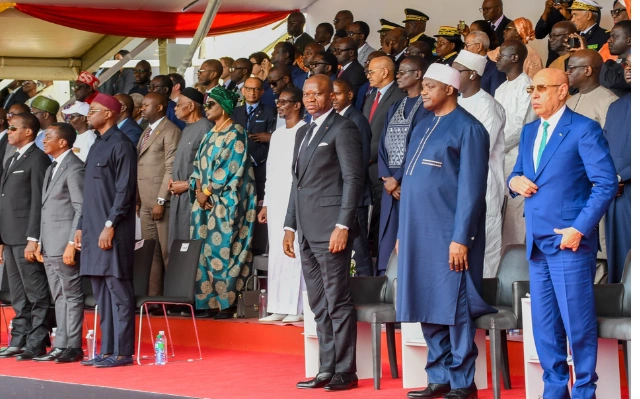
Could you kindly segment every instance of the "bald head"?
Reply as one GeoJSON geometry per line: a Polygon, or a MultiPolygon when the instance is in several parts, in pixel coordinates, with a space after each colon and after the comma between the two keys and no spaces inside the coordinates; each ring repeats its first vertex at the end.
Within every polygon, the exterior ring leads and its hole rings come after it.
{"type": "Polygon", "coordinates": [[[426,42],[418,40],[413,43],[409,44],[406,52],[407,56],[416,56],[424,58],[431,58],[431,54],[432,50],[430,46],[426,42]]]}
{"type": "Polygon", "coordinates": [[[134,103],[132,97],[127,94],[121,93],[117,93],[114,97],[119,101],[122,106],[118,119],[120,121],[132,116],[133,111],[134,107],[134,103]]]}
{"type": "Polygon", "coordinates": [[[535,113],[546,120],[556,113],[566,102],[568,96],[569,82],[567,75],[562,70],[553,68],[548,68],[540,70],[534,77],[532,84],[534,89],[531,95],[531,102],[535,113]]]}
{"type": "Polygon", "coordinates": [[[369,65],[369,74],[368,78],[370,82],[371,87],[380,88],[384,87],[395,79],[395,63],[387,56],[383,56],[372,59],[369,65]]]}
{"type": "Polygon", "coordinates": [[[588,49],[577,51],[570,56],[568,61],[566,74],[568,77],[570,87],[577,89],[582,93],[586,93],[600,86],[600,72],[603,65],[603,61],[599,53],[593,50],[588,49]]]}
{"type": "Polygon", "coordinates": [[[145,96],[142,102],[142,116],[146,119],[152,124],[154,123],[166,115],[167,102],[167,98],[165,94],[151,92],[145,96]]]}
{"type": "Polygon", "coordinates": [[[523,66],[528,53],[526,46],[522,41],[516,40],[506,40],[500,47],[496,65],[498,70],[507,74],[518,75],[523,72],[523,66]]]}
{"type": "Polygon", "coordinates": [[[333,98],[333,85],[331,79],[325,75],[313,75],[305,81],[303,89],[303,102],[305,107],[309,114],[316,118],[330,110],[333,106],[332,102],[333,98]]]}

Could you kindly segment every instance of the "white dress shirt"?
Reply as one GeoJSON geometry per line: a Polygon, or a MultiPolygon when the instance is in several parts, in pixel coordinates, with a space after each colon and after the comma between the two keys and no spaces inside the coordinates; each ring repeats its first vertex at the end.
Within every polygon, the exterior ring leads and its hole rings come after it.
{"type": "Polygon", "coordinates": [[[549,141],[552,136],[553,132],[566,109],[566,105],[564,105],[548,119],[541,118],[540,125],[534,142],[533,153],[532,153],[534,165],[534,169],[536,172],[538,166],[536,163],[537,158],[539,149],[541,145],[543,133],[543,126],[546,121],[549,125],[547,129],[547,139],[545,143],[545,147],[549,141]]]}
{"type": "Polygon", "coordinates": [[[55,167],[52,171],[51,174],[51,178],[53,178],[54,177],[62,162],[67,155],[67,154],[71,152],[71,150],[69,149],[53,160],[56,162],[56,166],[55,167]]]}
{"type": "Polygon", "coordinates": [[[0,132],[0,140],[4,137],[8,130],[8,129],[3,130],[5,131],[0,132]]]}
{"type": "Polygon", "coordinates": [[[590,31],[596,24],[594,24],[592,25],[586,29],[580,32],[580,35],[583,35],[590,31]]]}
{"type": "Polygon", "coordinates": [[[498,27],[504,18],[504,14],[500,15],[502,16],[494,23],[492,23],[491,22],[492,28],[494,31],[497,30],[498,27]]]}
{"type": "Polygon", "coordinates": [[[348,107],[346,107],[341,111],[338,113],[342,116],[344,116],[346,112],[351,106],[350,104],[348,105],[346,106],[348,107]]]}

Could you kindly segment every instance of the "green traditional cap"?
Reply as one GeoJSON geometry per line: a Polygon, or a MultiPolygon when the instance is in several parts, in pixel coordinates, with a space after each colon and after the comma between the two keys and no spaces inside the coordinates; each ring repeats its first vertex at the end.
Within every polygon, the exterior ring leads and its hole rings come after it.
{"type": "Polygon", "coordinates": [[[31,107],[47,112],[53,115],[56,115],[60,107],[58,102],[50,98],[43,96],[38,96],[32,101],[31,107]]]}

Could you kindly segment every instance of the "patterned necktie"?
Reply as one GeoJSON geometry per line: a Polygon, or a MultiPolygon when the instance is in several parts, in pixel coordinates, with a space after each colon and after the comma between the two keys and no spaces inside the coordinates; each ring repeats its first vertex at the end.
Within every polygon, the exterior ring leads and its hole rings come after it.
{"type": "Polygon", "coordinates": [[[146,143],[152,131],[151,127],[148,127],[143,134],[143,138],[142,143],[140,147],[141,150],[144,149],[146,143]]]}
{"type": "Polygon", "coordinates": [[[372,120],[376,110],[378,106],[381,95],[381,93],[379,90],[377,93],[370,112],[369,119],[370,124],[372,120]]]}
{"type": "Polygon", "coordinates": [[[47,183],[45,190],[48,190],[50,183],[51,183],[54,172],[56,170],[57,162],[55,161],[54,160],[51,164],[51,173],[50,173],[48,178],[47,183]]]}
{"type": "Polygon", "coordinates": [[[339,79],[343,73],[345,69],[343,68],[341,68],[337,76],[339,79]]]}
{"type": "Polygon", "coordinates": [[[309,144],[312,133],[316,126],[317,126],[315,122],[312,122],[309,127],[309,128],[306,133],[302,143],[298,154],[298,158],[296,164],[296,173],[300,170],[302,165],[301,165],[306,151],[309,144]]]}
{"type": "Polygon", "coordinates": [[[542,137],[537,156],[536,163],[536,170],[537,170],[544,150],[547,144],[548,131],[549,123],[545,121],[544,123],[543,121],[543,132],[542,137]]]}

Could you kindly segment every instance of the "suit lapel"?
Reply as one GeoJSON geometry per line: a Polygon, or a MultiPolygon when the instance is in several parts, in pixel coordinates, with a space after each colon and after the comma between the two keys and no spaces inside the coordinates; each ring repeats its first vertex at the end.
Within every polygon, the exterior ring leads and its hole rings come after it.
{"type": "MultiPolygon", "coordinates": [[[[43,196],[42,203],[44,203],[48,196],[52,188],[60,178],[65,171],[68,167],[71,160],[72,156],[75,156],[72,151],[66,155],[62,163],[59,167],[48,186],[44,192],[43,196]]],[[[49,176],[53,171],[53,167],[49,166],[45,175],[45,187],[49,177],[49,176]]]]}
{"type": "Polygon", "coordinates": [[[251,130],[255,124],[256,121],[259,117],[263,111],[264,105],[260,101],[257,106],[252,115],[251,118],[248,123],[247,128],[247,133],[251,132],[251,130]]]}
{"type": "Polygon", "coordinates": [[[382,107],[385,102],[389,101],[389,99],[396,89],[397,88],[394,82],[389,88],[381,97],[377,106],[376,111],[372,119],[375,118],[380,117],[381,114],[383,118],[386,118],[386,113],[380,112],[379,111],[382,107]]]}
{"type": "Polygon", "coordinates": [[[37,148],[34,141],[34,143],[26,152],[13,162],[13,164],[10,168],[5,171],[3,179],[3,183],[8,177],[8,176],[16,170],[30,154],[34,149],[35,148],[37,148]]]}
{"type": "Polygon", "coordinates": [[[303,176],[313,156],[315,151],[323,138],[331,127],[334,121],[335,117],[335,111],[332,110],[329,116],[327,117],[322,125],[318,127],[316,132],[309,144],[307,150],[304,155],[305,157],[302,164],[301,169],[298,174],[300,180],[303,176]]]}
{"type": "MultiPolygon", "coordinates": [[[[538,178],[551,158],[562,142],[566,138],[570,131],[570,127],[572,116],[572,112],[568,107],[561,117],[551,136],[544,150],[535,174],[534,181],[538,178]]],[[[533,151],[531,151],[530,159],[533,163],[533,151]]],[[[538,119],[538,127],[541,122],[538,119]]],[[[534,139],[535,141],[535,134],[534,139]]]]}
{"type": "Polygon", "coordinates": [[[161,123],[152,131],[146,143],[144,148],[140,148],[139,154],[139,158],[148,149],[150,148],[153,142],[160,133],[161,133],[165,126],[167,122],[167,117],[165,116],[161,123]]]}

